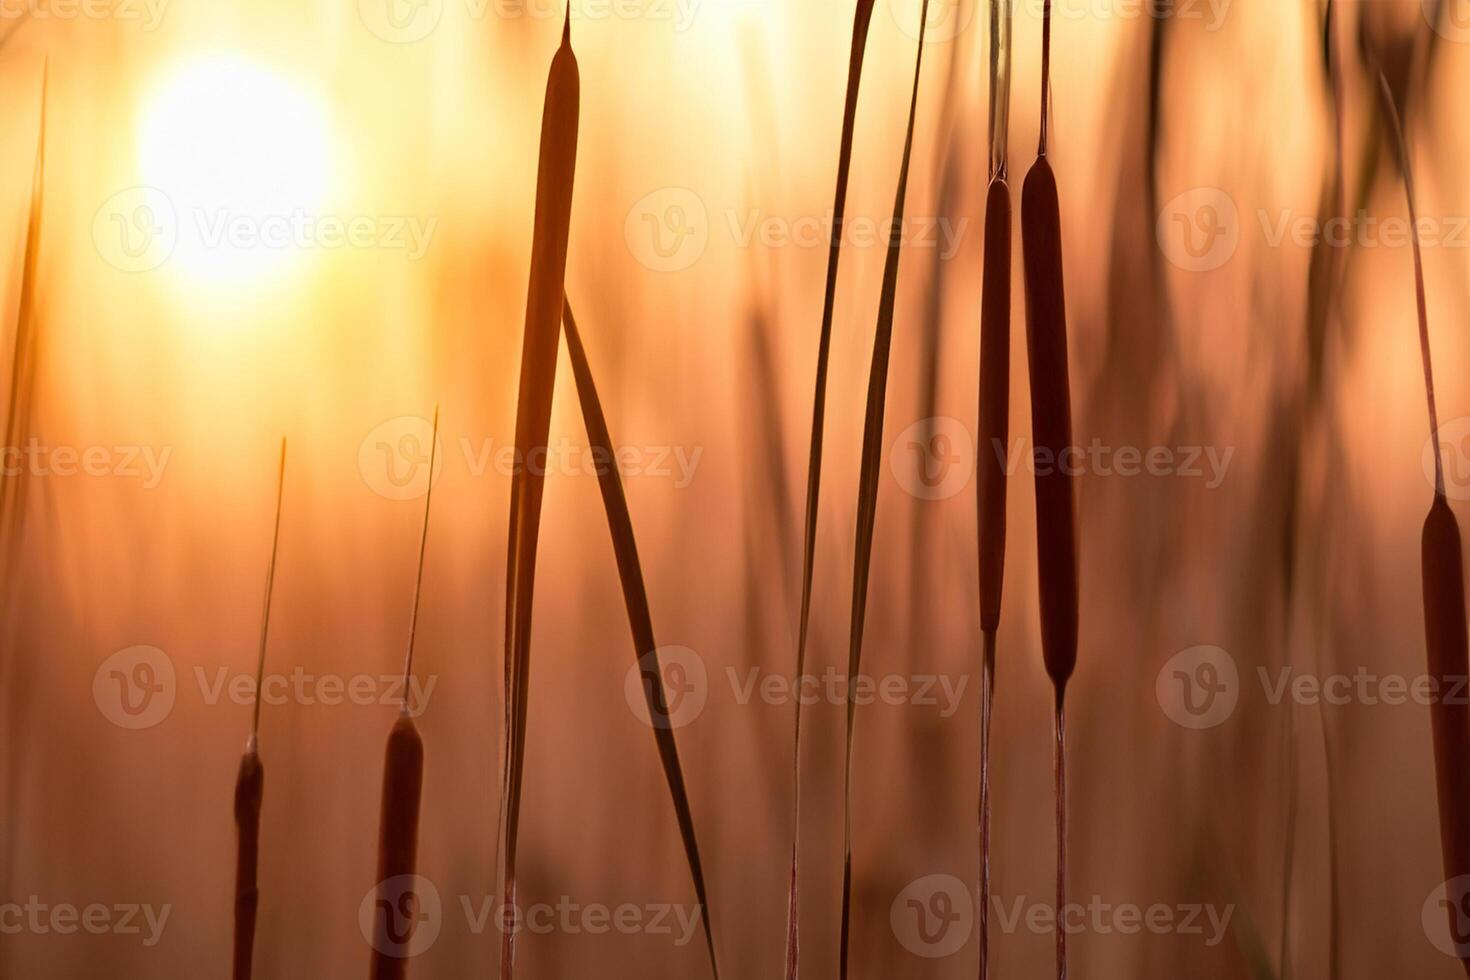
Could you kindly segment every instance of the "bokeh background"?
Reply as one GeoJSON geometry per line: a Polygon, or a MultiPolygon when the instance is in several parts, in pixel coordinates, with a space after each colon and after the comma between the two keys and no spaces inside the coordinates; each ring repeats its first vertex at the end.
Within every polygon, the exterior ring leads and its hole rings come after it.
{"type": "MultiPolygon", "coordinates": [[[[0,751],[0,902],[170,908],[162,934],[0,934],[0,973],[18,978],[222,976],[231,939],[234,774],[251,719],[248,700],[209,693],[253,674],[280,437],[290,441],[267,672],[317,681],[264,711],[265,801],[258,976],[355,977],[368,963],[358,909],[373,886],[382,748],[397,709],[376,697],[402,661],[423,500],[426,420],[441,405],[443,444],[429,537],[417,669],[433,691],[419,722],[428,749],[420,871],[443,895],[442,929],[410,969],[429,978],[493,972],[500,938],[463,914],[495,894],[508,474],[480,454],[512,444],[542,99],[563,8],[546,0],[431,0],[424,4],[195,0],[76,7],[37,1],[0,7],[0,211],[9,443],[48,451],[5,475],[0,751]],[[366,220],[366,243],[245,246],[190,261],[191,206],[250,210],[299,201],[315,216],[366,220]],[[142,656],[172,701],[142,728],[119,710],[113,668],[133,678],[142,656]],[[322,704],[321,678],[373,677],[371,703],[322,704]],[[152,214],[182,237],[121,252],[126,223],[152,214]],[[34,191],[43,201],[28,316],[20,300],[34,191]],[[64,449],[102,451],[93,474],[65,472],[64,449]],[[431,229],[421,251],[400,247],[392,227],[431,229]],[[44,179],[34,183],[45,79],[44,179]]],[[[1324,250],[1273,229],[1324,215],[1340,168],[1346,212],[1402,221],[1407,205],[1365,51],[1388,69],[1405,122],[1422,215],[1441,231],[1424,267],[1452,496],[1466,513],[1470,248],[1469,9],[1464,0],[1339,2],[1334,98],[1317,2],[1060,0],[1055,10],[1052,154],[1063,205],[1075,429],[1080,445],[1199,452],[1202,476],[1179,464],[1134,476],[1091,468],[1079,477],[1082,644],[1070,695],[1072,895],[1083,903],[1229,912],[1228,930],[1086,928],[1071,940],[1074,974],[1092,977],[1452,977],[1461,967],[1437,949],[1424,910],[1441,878],[1427,707],[1271,698],[1259,672],[1413,678],[1424,672],[1417,543],[1432,490],[1408,240],[1370,233],[1324,250]],[[1200,730],[1179,724],[1168,665],[1198,646],[1220,647],[1236,669],[1235,708],[1200,730]],[[1182,234],[1214,229],[1224,243],[1197,255],[1182,234]],[[1330,270],[1314,307],[1313,263],[1330,270]]],[[[705,672],[704,707],[677,731],[706,865],[723,975],[769,979],[781,968],[791,824],[791,700],[743,700],[729,678],[793,673],[810,403],[853,5],[835,0],[583,0],[571,18],[583,97],[568,283],[616,440],[642,465],[625,476],[660,642],[689,649],[705,672]]],[[[917,43],[926,43],[896,328],[864,671],[966,686],[952,712],[915,697],[861,708],[856,743],[854,976],[969,977],[976,969],[973,905],[956,902],[958,942],[918,946],[903,923],[909,889],[975,877],[979,644],[973,468],[986,145],[986,12],[979,0],[939,3],[921,32],[916,0],[878,0],[859,107],[849,218],[881,224],[891,213],[917,43]]],[[[549,476],[540,563],[520,869],[525,902],[644,907],[695,901],[653,740],[625,697],[632,650],[595,476],[569,463],[549,476]]],[[[1040,661],[1031,483],[1023,462],[1013,479],[994,740],[995,891],[1007,908],[1048,906],[1053,874],[1050,687],[1040,661]]],[[[862,410],[884,255],[882,235],[848,240],[838,284],[811,671],[845,669],[862,410]]],[[[841,874],[843,707],[835,698],[807,714],[802,870],[806,977],[836,977],[841,874]]],[[[558,928],[520,942],[522,976],[706,976],[702,941],[558,928]]],[[[1010,171],[1016,199],[1037,140],[1041,3],[1018,3],[1010,171]]],[[[997,976],[1050,970],[1052,932],[991,919],[997,976]]],[[[1013,337],[1012,438],[1030,432],[1019,260],[1013,337]]],[[[563,357],[551,439],[580,448],[587,440],[563,357]]]]}

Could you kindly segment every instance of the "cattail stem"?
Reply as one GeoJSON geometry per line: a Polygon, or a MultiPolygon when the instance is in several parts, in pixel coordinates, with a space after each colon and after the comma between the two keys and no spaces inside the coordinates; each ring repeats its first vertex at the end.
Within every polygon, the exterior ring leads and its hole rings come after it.
{"type": "Polygon", "coordinates": [[[1055,733],[1054,768],[1056,807],[1056,831],[1057,853],[1056,882],[1056,948],[1058,980],[1067,980],[1067,932],[1065,919],[1067,906],[1067,816],[1066,793],[1066,734],[1064,700],[1062,692],[1058,690],[1055,701],[1055,733]]]}
{"type": "Polygon", "coordinates": [[[980,879],[978,920],[980,939],[979,970],[980,980],[987,980],[989,973],[989,933],[988,928],[991,885],[991,835],[990,742],[995,673],[996,635],[994,631],[985,631],[982,639],[984,644],[982,674],[980,741],[980,802],[979,809],[980,831],[980,879]]]}
{"type": "Polygon", "coordinates": [[[258,876],[260,827],[263,802],[264,768],[258,753],[261,695],[280,534],[287,444],[283,437],[280,451],[277,493],[270,559],[267,572],[257,664],[255,695],[251,730],[238,772],[234,800],[234,814],[238,832],[234,917],[233,965],[232,974],[234,980],[250,980],[253,970],[253,950],[259,903],[258,876]]]}
{"type": "Polygon", "coordinates": [[[1043,19],[1043,38],[1041,91],[1041,111],[1038,152],[1038,156],[1045,157],[1048,151],[1051,53],[1051,34],[1052,4],[1051,0],[1045,0],[1043,19]]]}
{"type": "Polygon", "coordinates": [[[1011,84],[1013,16],[1012,0],[990,0],[990,40],[989,63],[990,92],[989,101],[989,178],[1003,180],[1007,177],[1008,155],[1009,102],[1011,84]]]}

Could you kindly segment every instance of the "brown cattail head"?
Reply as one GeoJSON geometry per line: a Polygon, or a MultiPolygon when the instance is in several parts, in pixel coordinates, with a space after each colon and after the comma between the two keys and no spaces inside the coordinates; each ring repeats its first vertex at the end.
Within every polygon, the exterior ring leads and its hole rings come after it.
{"type": "Polygon", "coordinates": [[[980,436],[978,496],[980,565],[981,628],[985,633],[997,632],[1000,617],[1006,537],[1006,459],[1009,442],[1011,266],[1011,241],[1012,211],[1007,182],[1000,176],[990,183],[986,207],[981,322],[981,343],[978,432],[980,436]]]}
{"type": "Polygon", "coordinates": [[[240,762],[235,791],[234,812],[238,832],[233,973],[234,980],[249,980],[252,974],[253,948],[259,900],[258,885],[258,865],[260,826],[263,798],[263,768],[253,737],[240,762]]]}
{"type": "Polygon", "coordinates": [[[401,980],[406,974],[408,945],[411,940],[412,918],[407,919],[408,935],[399,931],[400,923],[390,911],[403,896],[401,879],[415,875],[424,759],[423,744],[412,718],[404,711],[393,728],[386,749],[381,810],[377,880],[379,890],[370,976],[373,980],[401,980]]]}
{"type": "MultiPolygon", "coordinates": [[[[1422,565],[1428,670],[1435,683],[1438,695],[1431,706],[1431,714],[1444,872],[1448,883],[1470,874],[1470,778],[1470,709],[1464,698],[1450,696],[1463,688],[1470,665],[1470,641],[1467,637],[1465,586],[1460,527],[1444,496],[1437,495],[1424,526],[1422,541],[1422,565]]],[[[1457,920],[1462,913],[1453,888],[1448,910],[1453,935],[1463,932],[1457,920]]],[[[1462,955],[1462,961],[1470,975],[1470,956],[1462,955]]]]}
{"type": "Polygon", "coordinates": [[[1060,699],[1075,666],[1078,636],[1078,590],[1072,468],[1067,456],[1073,453],[1061,229],[1057,183],[1046,156],[1039,157],[1024,182],[1022,202],[1023,244],[1034,451],[1037,455],[1036,490],[1039,590],[1045,666],[1060,699]]]}

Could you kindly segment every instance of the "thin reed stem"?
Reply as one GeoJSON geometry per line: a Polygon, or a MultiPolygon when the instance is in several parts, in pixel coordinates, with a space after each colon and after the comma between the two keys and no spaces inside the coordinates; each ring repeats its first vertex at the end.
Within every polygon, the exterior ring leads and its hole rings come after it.
{"type": "Polygon", "coordinates": [[[409,702],[409,683],[411,679],[416,640],[416,634],[420,604],[434,482],[434,471],[437,455],[440,409],[436,404],[432,427],[431,449],[428,467],[428,486],[425,496],[424,515],[419,548],[417,570],[411,610],[407,646],[403,671],[403,695],[401,709],[405,714],[410,713],[409,702]]]}

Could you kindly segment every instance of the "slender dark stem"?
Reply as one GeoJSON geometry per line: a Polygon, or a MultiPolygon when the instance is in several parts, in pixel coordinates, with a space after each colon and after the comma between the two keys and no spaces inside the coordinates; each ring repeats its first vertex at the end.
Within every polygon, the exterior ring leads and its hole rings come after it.
{"type": "Polygon", "coordinates": [[[1041,96],[1041,113],[1038,155],[1044,157],[1048,151],[1050,79],[1052,0],[1045,0],[1043,23],[1043,42],[1041,96]]]}
{"type": "Polygon", "coordinates": [[[989,972],[988,918],[990,903],[991,877],[990,858],[991,846],[990,745],[995,677],[996,649],[996,632],[986,630],[983,635],[982,696],[980,738],[980,879],[979,912],[980,953],[979,972],[980,980],[987,980],[989,972]]]}
{"type": "Polygon", "coordinates": [[[265,588],[256,677],[255,696],[250,742],[252,747],[257,743],[261,716],[261,702],[260,693],[263,682],[274,581],[279,543],[287,444],[283,436],[281,444],[278,478],[278,488],[271,553],[265,588]]]}
{"type": "Polygon", "coordinates": [[[1067,837],[1065,713],[1062,694],[1058,690],[1055,705],[1055,727],[1056,741],[1054,753],[1054,771],[1056,790],[1056,833],[1057,843],[1056,896],[1056,944],[1058,980],[1067,980],[1067,966],[1066,910],[1067,906],[1067,837]]]}
{"type": "Polygon", "coordinates": [[[1418,233],[1416,197],[1408,150],[1401,119],[1386,76],[1380,69],[1378,75],[1381,95],[1400,157],[1408,204],[1414,259],[1416,295],[1419,323],[1420,341],[1431,435],[1433,440],[1436,472],[1435,490],[1437,496],[1443,498],[1446,493],[1442,449],[1438,436],[1438,420],[1431,353],[1426,294],[1421,245],[1418,233]]]}
{"type": "Polygon", "coordinates": [[[428,488],[425,495],[425,502],[416,577],[403,674],[403,692],[401,710],[403,714],[410,714],[409,693],[415,647],[417,625],[423,579],[434,478],[434,470],[437,454],[439,418],[439,406],[436,405],[432,428],[431,447],[428,470],[428,488]]]}

